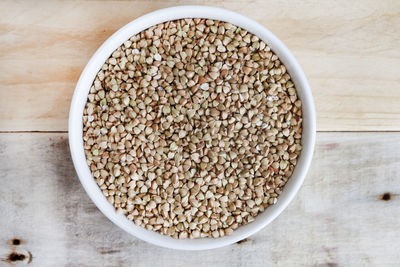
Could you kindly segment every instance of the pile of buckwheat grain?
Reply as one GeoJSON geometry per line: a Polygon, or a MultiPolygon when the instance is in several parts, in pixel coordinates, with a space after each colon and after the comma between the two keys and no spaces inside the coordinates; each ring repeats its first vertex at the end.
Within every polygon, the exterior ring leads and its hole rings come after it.
{"type": "Polygon", "coordinates": [[[229,23],[202,19],[184,19],[176,21],[169,21],[150,28],[132,37],[112,53],[96,76],[90,91],[83,118],[83,136],[87,162],[94,178],[108,201],[114,205],[117,212],[126,216],[136,224],[157,232],[177,238],[221,237],[230,234],[240,226],[253,221],[258,214],[277,201],[278,196],[292,173],[301,150],[302,118],[301,102],[297,97],[295,88],[285,67],[267,45],[256,36],[229,23]]]}

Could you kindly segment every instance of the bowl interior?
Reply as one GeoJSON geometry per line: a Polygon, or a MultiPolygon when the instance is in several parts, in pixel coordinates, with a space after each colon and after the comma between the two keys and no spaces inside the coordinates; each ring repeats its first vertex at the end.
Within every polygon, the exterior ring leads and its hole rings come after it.
{"type": "Polygon", "coordinates": [[[314,104],[308,83],[299,65],[291,53],[279,39],[260,24],[242,15],[225,9],[203,6],[179,6],[171,8],[162,9],[143,16],[126,25],[105,41],[92,57],[82,73],[75,90],[70,108],[69,125],[69,140],[71,153],[74,165],[80,180],[87,193],[96,205],[110,220],[129,233],[141,239],[159,246],[177,249],[192,250],[210,249],[231,244],[247,237],[258,231],[278,216],[293,198],[303,181],[311,161],[315,139],[315,117],[314,104]],[[113,206],[108,202],[95,182],[87,165],[83,147],[82,129],[82,117],[89,90],[95,77],[103,64],[115,49],[132,36],[154,25],[170,20],[182,19],[180,18],[207,18],[229,22],[242,28],[254,34],[267,43],[285,65],[295,84],[299,96],[303,104],[303,125],[302,144],[303,148],[294,171],[279,197],[277,203],[267,208],[263,213],[259,214],[253,222],[241,227],[234,231],[232,235],[216,239],[210,238],[179,240],[150,231],[136,225],[124,216],[116,214],[113,206]]]}

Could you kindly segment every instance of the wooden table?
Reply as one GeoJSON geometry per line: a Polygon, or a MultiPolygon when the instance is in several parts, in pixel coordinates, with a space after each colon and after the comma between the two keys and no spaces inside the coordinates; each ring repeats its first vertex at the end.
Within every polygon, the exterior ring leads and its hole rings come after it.
{"type": "Polygon", "coordinates": [[[263,266],[269,265],[301,266],[400,266],[400,23],[400,1],[393,0],[283,1],[262,0],[186,1],[137,0],[133,1],[89,1],[75,2],[0,1],[0,34],[0,235],[0,266],[12,263],[36,266],[263,266]],[[160,248],[146,243],[126,234],[103,216],[86,195],[77,178],[70,157],[67,138],[67,120],[70,101],[77,80],[83,68],[98,46],[117,29],[141,15],[156,9],[180,4],[206,4],[231,9],[253,18],[270,29],[291,49],[303,67],[312,87],[317,111],[317,144],[312,166],[304,184],[293,202],[276,220],[260,232],[241,242],[224,248],[198,252],[183,252],[160,248]]]}

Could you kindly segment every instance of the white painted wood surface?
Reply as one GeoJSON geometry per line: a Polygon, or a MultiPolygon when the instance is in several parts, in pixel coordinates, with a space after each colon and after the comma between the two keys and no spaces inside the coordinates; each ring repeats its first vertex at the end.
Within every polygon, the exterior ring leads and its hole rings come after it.
{"type": "Polygon", "coordinates": [[[31,253],[32,259],[28,266],[192,266],[200,267],[221,266],[400,266],[400,133],[318,133],[316,151],[311,169],[299,193],[287,209],[267,227],[244,242],[215,250],[195,252],[176,251],[153,246],[128,235],[110,222],[91,202],[79,182],[71,162],[66,134],[48,133],[0,133],[0,259],[0,266],[10,266],[5,261],[12,251],[28,257],[15,263],[18,267],[26,264],[31,253]],[[21,239],[22,245],[12,246],[9,241],[14,238],[21,239]],[[386,195],[390,200],[381,200],[384,193],[391,193],[386,195]]]}

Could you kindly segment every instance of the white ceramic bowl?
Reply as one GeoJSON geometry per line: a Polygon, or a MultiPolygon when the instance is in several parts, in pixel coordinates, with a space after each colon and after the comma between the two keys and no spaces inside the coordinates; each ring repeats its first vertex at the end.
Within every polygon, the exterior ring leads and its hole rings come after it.
{"type": "Polygon", "coordinates": [[[83,71],[77,84],[72,100],[69,117],[69,141],[72,158],[75,168],[81,182],[87,193],[99,209],[113,222],[127,232],[143,240],[163,247],[186,250],[199,250],[210,249],[224,246],[234,243],[247,237],[262,229],[280,214],[294,197],[302,183],[310,164],[314,148],[316,127],[314,104],[310,88],[303,72],[296,60],[288,49],[275,35],[258,23],[240,14],[224,9],[205,6],[180,6],[158,10],[140,17],[123,27],[106,40],[92,57],[83,71]],[[302,142],[303,148],[293,174],[280,195],[276,204],[266,209],[263,213],[259,214],[253,222],[241,227],[234,231],[232,235],[216,239],[210,238],[180,240],[165,236],[136,225],[125,217],[116,213],[112,205],[106,200],[91,174],[85,158],[82,135],[83,131],[82,120],[83,112],[89,90],[95,77],[103,64],[115,49],[132,36],[156,24],[171,20],[181,19],[182,18],[206,18],[229,22],[253,33],[267,43],[285,65],[295,84],[299,97],[303,104],[303,131],[302,142]]]}

